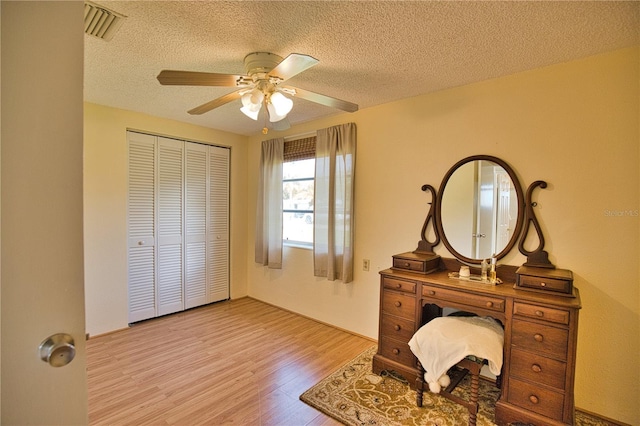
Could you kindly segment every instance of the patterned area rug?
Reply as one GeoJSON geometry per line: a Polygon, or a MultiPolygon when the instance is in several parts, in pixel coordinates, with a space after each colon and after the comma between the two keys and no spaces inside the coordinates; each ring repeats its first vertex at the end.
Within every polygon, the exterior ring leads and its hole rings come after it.
{"type": "MultiPolygon", "coordinates": [[[[415,391],[411,390],[408,384],[388,375],[380,376],[372,373],[372,359],[378,347],[374,346],[361,354],[353,360],[302,394],[299,398],[304,402],[346,425],[354,426],[373,425],[383,426],[406,425],[458,426],[468,424],[468,413],[465,408],[431,392],[425,391],[422,408],[417,407],[415,391]]],[[[477,421],[477,426],[494,426],[494,407],[499,395],[499,389],[493,384],[484,380],[480,380],[480,405],[477,421]]],[[[605,426],[609,424],[580,412],[576,412],[575,424],[582,426],[605,426]]],[[[464,379],[455,391],[466,398],[468,390],[468,378],[464,379]]]]}

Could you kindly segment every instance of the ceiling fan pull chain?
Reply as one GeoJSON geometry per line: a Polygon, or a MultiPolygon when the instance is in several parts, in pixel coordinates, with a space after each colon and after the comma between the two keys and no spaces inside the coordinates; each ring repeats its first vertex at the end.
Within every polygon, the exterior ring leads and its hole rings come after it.
{"type": "Polygon", "coordinates": [[[266,96],[264,100],[264,101],[266,114],[264,116],[264,126],[262,130],[262,132],[265,136],[268,132],[267,122],[268,110],[266,106],[267,101],[266,96]]]}

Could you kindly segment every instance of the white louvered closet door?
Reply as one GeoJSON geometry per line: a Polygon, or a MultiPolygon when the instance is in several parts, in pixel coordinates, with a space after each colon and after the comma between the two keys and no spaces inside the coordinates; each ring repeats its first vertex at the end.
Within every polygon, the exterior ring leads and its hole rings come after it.
{"type": "Polygon", "coordinates": [[[229,149],[210,146],[132,132],[127,132],[129,155],[128,243],[129,323],[131,323],[229,298],[229,149]]]}
{"type": "Polygon", "coordinates": [[[185,197],[186,201],[185,216],[185,281],[184,285],[185,293],[185,308],[187,309],[208,303],[207,290],[206,245],[207,226],[208,186],[207,171],[208,149],[206,145],[186,142],[185,147],[185,197]]]}
{"type": "Polygon", "coordinates": [[[128,137],[129,165],[128,224],[128,264],[129,322],[135,322],[156,316],[156,273],[155,269],[156,261],[155,234],[156,198],[155,193],[156,179],[155,175],[156,155],[156,146],[155,137],[147,135],[129,132],[128,137]]]}
{"type": "Polygon", "coordinates": [[[229,287],[229,165],[230,153],[229,149],[211,146],[209,150],[209,180],[210,184],[209,195],[209,230],[207,253],[209,273],[208,286],[208,298],[209,302],[224,300],[230,298],[229,287]]]}
{"type": "Polygon", "coordinates": [[[158,306],[158,316],[184,310],[183,293],[183,197],[183,164],[184,142],[166,138],[158,137],[158,236],[157,240],[158,254],[157,294],[158,306]]]}

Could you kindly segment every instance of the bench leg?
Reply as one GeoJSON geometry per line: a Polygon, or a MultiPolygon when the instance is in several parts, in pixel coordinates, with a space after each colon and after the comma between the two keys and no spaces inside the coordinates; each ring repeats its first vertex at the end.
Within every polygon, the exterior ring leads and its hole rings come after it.
{"type": "Polygon", "coordinates": [[[470,402],[475,408],[469,410],[469,426],[475,426],[476,422],[478,407],[479,378],[479,374],[471,374],[471,383],[470,402]]]}
{"type": "Polygon", "coordinates": [[[424,380],[424,371],[422,367],[418,361],[418,373],[416,377],[416,403],[417,407],[422,407],[423,405],[424,380]]]}

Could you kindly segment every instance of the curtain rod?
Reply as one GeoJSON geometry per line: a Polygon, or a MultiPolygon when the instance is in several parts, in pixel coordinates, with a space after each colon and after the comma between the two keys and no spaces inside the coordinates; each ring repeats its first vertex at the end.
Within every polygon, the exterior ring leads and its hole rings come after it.
{"type": "Polygon", "coordinates": [[[293,140],[301,139],[316,136],[316,131],[309,131],[311,132],[307,132],[289,136],[284,137],[284,141],[287,142],[293,140]]]}

